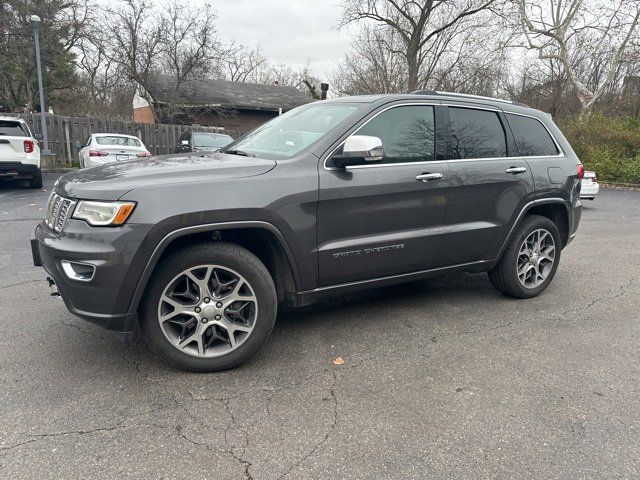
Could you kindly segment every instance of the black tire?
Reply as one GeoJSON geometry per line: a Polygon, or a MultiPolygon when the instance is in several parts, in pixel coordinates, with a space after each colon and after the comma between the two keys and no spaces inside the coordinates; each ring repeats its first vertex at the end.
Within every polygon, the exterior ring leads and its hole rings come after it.
{"type": "Polygon", "coordinates": [[[40,169],[38,169],[34,175],[29,181],[29,188],[34,189],[39,189],[43,187],[42,173],[40,169]]]}
{"type": "Polygon", "coordinates": [[[152,350],[175,366],[192,371],[205,372],[221,371],[236,367],[244,363],[262,347],[268,338],[274,326],[277,313],[277,297],[273,279],[264,265],[257,257],[247,250],[237,245],[223,242],[212,242],[204,244],[190,246],[175,252],[161,261],[154,273],[147,288],[141,311],[141,325],[144,337],[152,350]],[[249,282],[257,300],[258,311],[253,330],[243,343],[229,353],[215,357],[199,357],[187,354],[175,347],[164,334],[158,320],[158,305],[160,298],[168,284],[175,276],[188,268],[206,264],[213,264],[229,268],[239,273],[249,282]]]}
{"type": "Polygon", "coordinates": [[[551,282],[557,270],[560,260],[562,243],[559,231],[555,223],[546,217],[535,215],[527,215],[513,233],[498,264],[488,273],[489,280],[495,288],[505,294],[515,298],[532,298],[543,292],[551,282]],[[517,271],[518,254],[521,246],[526,238],[537,229],[545,229],[552,235],[555,245],[555,258],[550,272],[541,284],[534,288],[528,288],[521,284],[518,278],[517,271]]]}

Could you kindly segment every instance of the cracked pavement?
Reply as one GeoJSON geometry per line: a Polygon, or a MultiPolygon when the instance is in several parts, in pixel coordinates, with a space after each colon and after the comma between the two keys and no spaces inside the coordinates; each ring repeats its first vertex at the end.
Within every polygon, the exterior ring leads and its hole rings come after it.
{"type": "MultiPolygon", "coordinates": [[[[517,301],[493,291],[484,275],[460,274],[330,299],[304,309],[282,312],[268,345],[244,368],[217,374],[194,374],[174,370],[155,358],[140,339],[124,343],[112,335],[69,314],[60,301],[49,296],[43,270],[32,267],[28,239],[43,212],[48,193],[0,184],[0,478],[196,478],[200,479],[401,478],[639,478],[640,474],[640,313],[640,192],[604,189],[595,202],[587,202],[577,239],[563,252],[559,271],[550,288],[538,298],[517,301]],[[344,366],[331,364],[337,356],[345,358],[344,366]]],[[[44,190],[50,190],[55,177],[46,176],[44,190]]]]}

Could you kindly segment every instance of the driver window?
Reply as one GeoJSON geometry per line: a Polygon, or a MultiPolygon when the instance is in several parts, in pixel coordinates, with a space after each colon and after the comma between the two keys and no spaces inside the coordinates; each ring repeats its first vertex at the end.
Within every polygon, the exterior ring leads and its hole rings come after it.
{"type": "MultiPolygon", "coordinates": [[[[431,161],[435,160],[435,122],[433,106],[416,105],[395,107],[385,111],[376,116],[354,133],[358,135],[366,135],[378,137],[382,140],[384,155],[382,160],[374,162],[366,162],[366,164],[380,164],[431,161]]],[[[341,150],[335,153],[340,154],[341,150]]]]}

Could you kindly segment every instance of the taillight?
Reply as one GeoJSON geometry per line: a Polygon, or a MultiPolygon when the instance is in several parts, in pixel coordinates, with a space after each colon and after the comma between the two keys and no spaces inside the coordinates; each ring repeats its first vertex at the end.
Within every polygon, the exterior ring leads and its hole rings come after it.
{"type": "Polygon", "coordinates": [[[31,140],[24,140],[23,147],[24,145],[24,152],[27,153],[32,153],[34,150],[34,142],[31,140]]]}
{"type": "Polygon", "coordinates": [[[92,157],[96,156],[100,157],[104,156],[108,156],[109,154],[110,153],[98,150],[90,150],[89,152],[89,156],[92,157]]]}
{"type": "Polygon", "coordinates": [[[144,152],[136,154],[137,157],[141,158],[146,157],[150,157],[152,156],[150,152],[144,152]]]}
{"type": "Polygon", "coordinates": [[[582,164],[578,164],[576,167],[577,171],[577,178],[581,180],[582,178],[583,180],[584,176],[585,170],[583,165],[582,164]]]}

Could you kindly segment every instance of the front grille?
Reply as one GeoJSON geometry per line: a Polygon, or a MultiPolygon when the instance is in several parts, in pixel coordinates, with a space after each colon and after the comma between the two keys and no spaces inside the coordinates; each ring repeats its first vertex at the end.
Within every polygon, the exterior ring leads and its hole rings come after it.
{"type": "Polygon", "coordinates": [[[68,219],[72,215],[76,202],[65,198],[55,193],[53,193],[50,198],[48,203],[45,221],[49,227],[58,232],[61,232],[68,219]]]}

